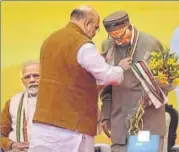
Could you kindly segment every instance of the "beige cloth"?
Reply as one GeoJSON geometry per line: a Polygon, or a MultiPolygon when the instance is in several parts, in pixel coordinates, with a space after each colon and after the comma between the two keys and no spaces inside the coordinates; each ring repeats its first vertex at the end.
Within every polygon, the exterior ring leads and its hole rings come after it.
{"type": "Polygon", "coordinates": [[[48,125],[46,125],[38,123],[34,123],[32,129],[32,135],[30,143],[31,143],[29,148],[28,152],[94,152],[94,137],[90,136],[89,135],[80,133],[66,129],[61,128],[48,125]]]}
{"type": "MultiPolygon", "coordinates": [[[[21,92],[17,94],[11,98],[9,110],[10,114],[13,119],[12,120],[12,130],[9,135],[9,138],[13,141],[17,141],[16,132],[17,118],[17,114],[19,105],[22,95],[25,92],[21,92]]],[[[31,132],[32,120],[36,105],[36,99],[38,98],[34,97],[28,98],[26,92],[25,94],[23,104],[23,108],[25,108],[26,114],[26,118],[28,118],[27,125],[28,137],[30,137],[31,132]]],[[[23,135],[23,131],[22,131],[23,126],[23,122],[22,118],[24,117],[21,117],[21,124],[20,128],[21,126],[20,132],[21,130],[20,136],[21,134],[20,139],[21,140],[19,141],[24,142],[23,135]]]]}

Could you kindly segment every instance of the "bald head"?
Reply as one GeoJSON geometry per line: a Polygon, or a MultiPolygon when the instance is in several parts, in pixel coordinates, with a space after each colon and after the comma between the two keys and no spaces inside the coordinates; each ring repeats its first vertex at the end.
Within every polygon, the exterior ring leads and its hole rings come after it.
{"type": "Polygon", "coordinates": [[[90,39],[92,39],[96,34],[96,30],[100,29],[99,28],[99,25],[100,19],[99,15],[95,9],[89,6],[85,6],[87,5],[83,6],[78,7],[80,8],[75,8],[72,12],[70,18],[70,22],[74,23],[75,24],[81,28],[86,36],[90,39]]]}
{"type": "Polygon", "coordinates": [[[99,15],[95,9],[89,6],[85,5],[84,6],[80,6],[80,7],[74,9],[72,12],[70,17],[72,21],[74,19],[79,20],[91,17],[97,19],[99,19],[99,15]]]}

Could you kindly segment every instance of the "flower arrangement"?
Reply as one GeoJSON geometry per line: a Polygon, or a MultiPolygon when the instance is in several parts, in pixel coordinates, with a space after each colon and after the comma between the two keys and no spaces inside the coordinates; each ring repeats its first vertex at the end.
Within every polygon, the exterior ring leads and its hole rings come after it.
{"type": "MultiPolygon", "coordinates": [[[[179,86],[179,64],[177,55],[175,53],[171,53],[170,54],[169,49],[166,49],[161,52],[153,51],[150,56],[149,62],[148,63],[148,67],[150,70],[155,80],[159,85],[163,92],[167,94],[168,92],[173,90],[178,84],[179,86]]],[[[142,97],[138,103],[137,102],[136,109],[135,107],[131,113],[130,113],[128,117],[129,123],[129,127],[128,131],[129,135],[136,135],[139,131],[141,128],[140,129],[139,124],[140,122],[142,126],[141,126],[143,129],[143,121],[142,117],[145,112],[145,95],[143,99],[142,97]]]]}
{"type": "Polygon", "coordinates": [[[161,52],[157,52],[155,51],[151,53],[151,57],[148,65],[154,77],[160,86],[163,90],[172,91],[178,84],[179,86],[179,61],[177,64],[178,59],[177,55],[175,53],[171,53],[170,54],[169,49],[165,49],[165,50],[161,52]]]}

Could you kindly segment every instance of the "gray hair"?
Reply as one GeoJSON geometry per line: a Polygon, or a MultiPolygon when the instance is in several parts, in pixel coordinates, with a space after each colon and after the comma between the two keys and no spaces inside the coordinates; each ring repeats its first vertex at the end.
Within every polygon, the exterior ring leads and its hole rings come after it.
{"type": "Polygon", "coordinates": [[[36,64],[40,64],[39,60],[28,60],[30,61],[25,61],[22,65],[21,70],[21,74],[25,68],[30,65],[36,64]]]}

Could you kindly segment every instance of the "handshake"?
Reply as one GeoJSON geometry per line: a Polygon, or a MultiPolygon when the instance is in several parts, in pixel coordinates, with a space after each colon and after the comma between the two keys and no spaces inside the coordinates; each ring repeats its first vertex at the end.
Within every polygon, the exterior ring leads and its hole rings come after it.
{"type": "Polygon", "coordinates": [[[123,68],[124,71],[129,70],[131,66],[132,62],[132,58],[128,57],[129,58],[125,58],[121,60],[118,64],[119,66],[123,68]]]}

